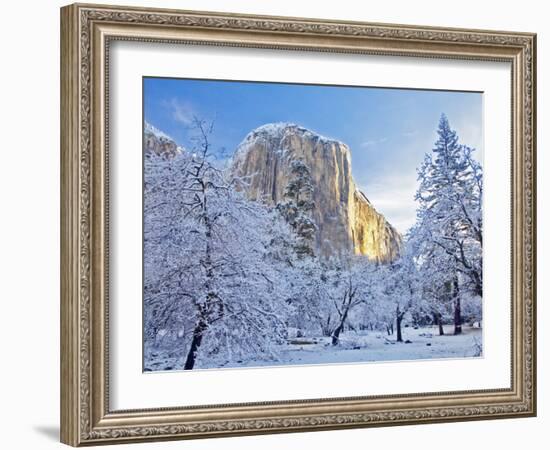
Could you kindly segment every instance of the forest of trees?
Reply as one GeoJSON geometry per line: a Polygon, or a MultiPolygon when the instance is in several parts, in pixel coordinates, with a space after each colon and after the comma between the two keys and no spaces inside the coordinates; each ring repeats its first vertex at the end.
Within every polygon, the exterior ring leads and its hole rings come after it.
{"type": "Polygon", "coordinates": [[[150,153],[145,159],[144,226],[144,316],[145,362],[165,346],[180,356],[179,368],[217,367],[243,360],[269,361],[278,359],[280,351],[290,339],[321,336],[327,338],[331,348],[339,347],[343,334],[374,329],[396,342],[402,342],[404,326],[436,326],[440,334],[445,332],[443,325],[453,325],[452,333],[461,334],[464,322],[481,324],[482,264],[482,168],[473,157],[474,149],[462,145],[443,114],[437,129],[438,139],[418,169],[417,222],[408,232],[399,258],[387,264],[376,263],[363,256],[323,258],[315,254],[313,241],[316,225],[312,218],[313,188],[310,170],[302,160],[293,161],[283,200],[273,207],[245,198],[247,179],[234,176],[215,160],[210,143],[211,126],[200,120],[195,121],[196,140],[194,148],[171,158],[150,153]]]}

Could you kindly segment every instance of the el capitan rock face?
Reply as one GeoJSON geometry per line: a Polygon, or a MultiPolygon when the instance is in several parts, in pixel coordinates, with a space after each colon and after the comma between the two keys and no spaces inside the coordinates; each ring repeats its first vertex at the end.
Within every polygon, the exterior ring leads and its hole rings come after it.
{"type": "Polygon", "coordinates": [[[249,198],[273,205],[283,201],[284,191],[289,179],[291,160],[300,159],[309,167],[314,187],[313,198],[315,205],[312,215],[317,227],[315,242],[316,253],[323,256],[344,255],[352,253],[367,256],[371,259],[383,262],[388,262],[398,257],[402,243],[402,237],[373,206],[362,192],[357,189],[352,176],[350,148],[341,142],[323,137],[294,124],[277,123],[265,125],[250,132],[235,152],[231,169],[235,175],[246,176],[249,185],[246,189],[249,198]]]}

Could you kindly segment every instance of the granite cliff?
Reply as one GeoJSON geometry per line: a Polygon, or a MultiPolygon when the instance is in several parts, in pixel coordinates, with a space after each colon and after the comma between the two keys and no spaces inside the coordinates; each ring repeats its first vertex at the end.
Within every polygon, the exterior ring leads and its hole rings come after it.
{"type": "Polygon", "coordinates": [[[302,159],[310,169],[314,188],[313,199],[315,203],[312,215],[317,227],[315,242],[316,253],[323,256],[358,254],[380,262],[388,262],[398,257],[402,243],[401,235],[385,218],[382,214],[378,213],[365,195],[357,187],[352,176],[350,150],[347,145],[338,141],[326,138],[294,124],[278,123],[265,125],[254,130],[247,135],[236,151],[231,164],[231,170],[235,175],[247,177],[248,185],[246,189],[249,198],[273,205],[282,201],[284,190],[288,182],[290,163],[296,159],[302,159]]]}
{"type": "Polygon", "coordinates": [[[154,153],[159,156],[163,156],[171,158],[183,151],[182,147],[178,146],[172,138],[145,121],[144,134],[143,138],[144,140],[144,150],[145,154],[154,153]]]}

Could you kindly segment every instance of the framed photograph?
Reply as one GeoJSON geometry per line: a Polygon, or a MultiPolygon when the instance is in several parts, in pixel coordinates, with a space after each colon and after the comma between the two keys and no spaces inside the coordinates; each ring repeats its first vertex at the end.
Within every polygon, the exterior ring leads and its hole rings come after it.
{"type": "Polygon", "coordinates": [[[61,441],[72,446],[99,444],[531,416],[536,414],[535,258],[536,35],[529,33],[458,29],[76,4],[61,8],[61,233],[61,441]]]}

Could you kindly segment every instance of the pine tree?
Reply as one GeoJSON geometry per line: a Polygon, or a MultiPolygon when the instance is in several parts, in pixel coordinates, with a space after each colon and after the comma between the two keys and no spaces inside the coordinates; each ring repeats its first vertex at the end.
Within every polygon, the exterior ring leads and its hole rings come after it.
{"type": "Polygon", "coordinates": [[[423,265],[424,273],[429,270],[428,283],[447,286],[447,298],[451,298],[454,309],[455,334],[461,333],[461,297],[463,290],[474,295],[482,296],[482,212],[482,174],[481,167],[472,157],[473,149],[460,144],[457,133],[450,127],[447,117],[443,114],[439,120],[438,137],[431,155],[427,154],[423,163],[418,172],[420,184],[415,198],[419,203],[417,214],[417,224],[414,229],[412,238],[415,242],[417,256],[423,265]]]}
{"type": "Polygon", "coordinates": [[[290,165],[290,179],[284,191],[284,201],[276,206],[297,235],[295,250],[298,257],[302,258],[306,256],[314,257],[314,244],[315,234],[317,227],[311,216],[311,213],[315,206],[313,199],[313,194],[314,190],[310,170],[306,164],[300,159],[292,161],[290,165]]]}

